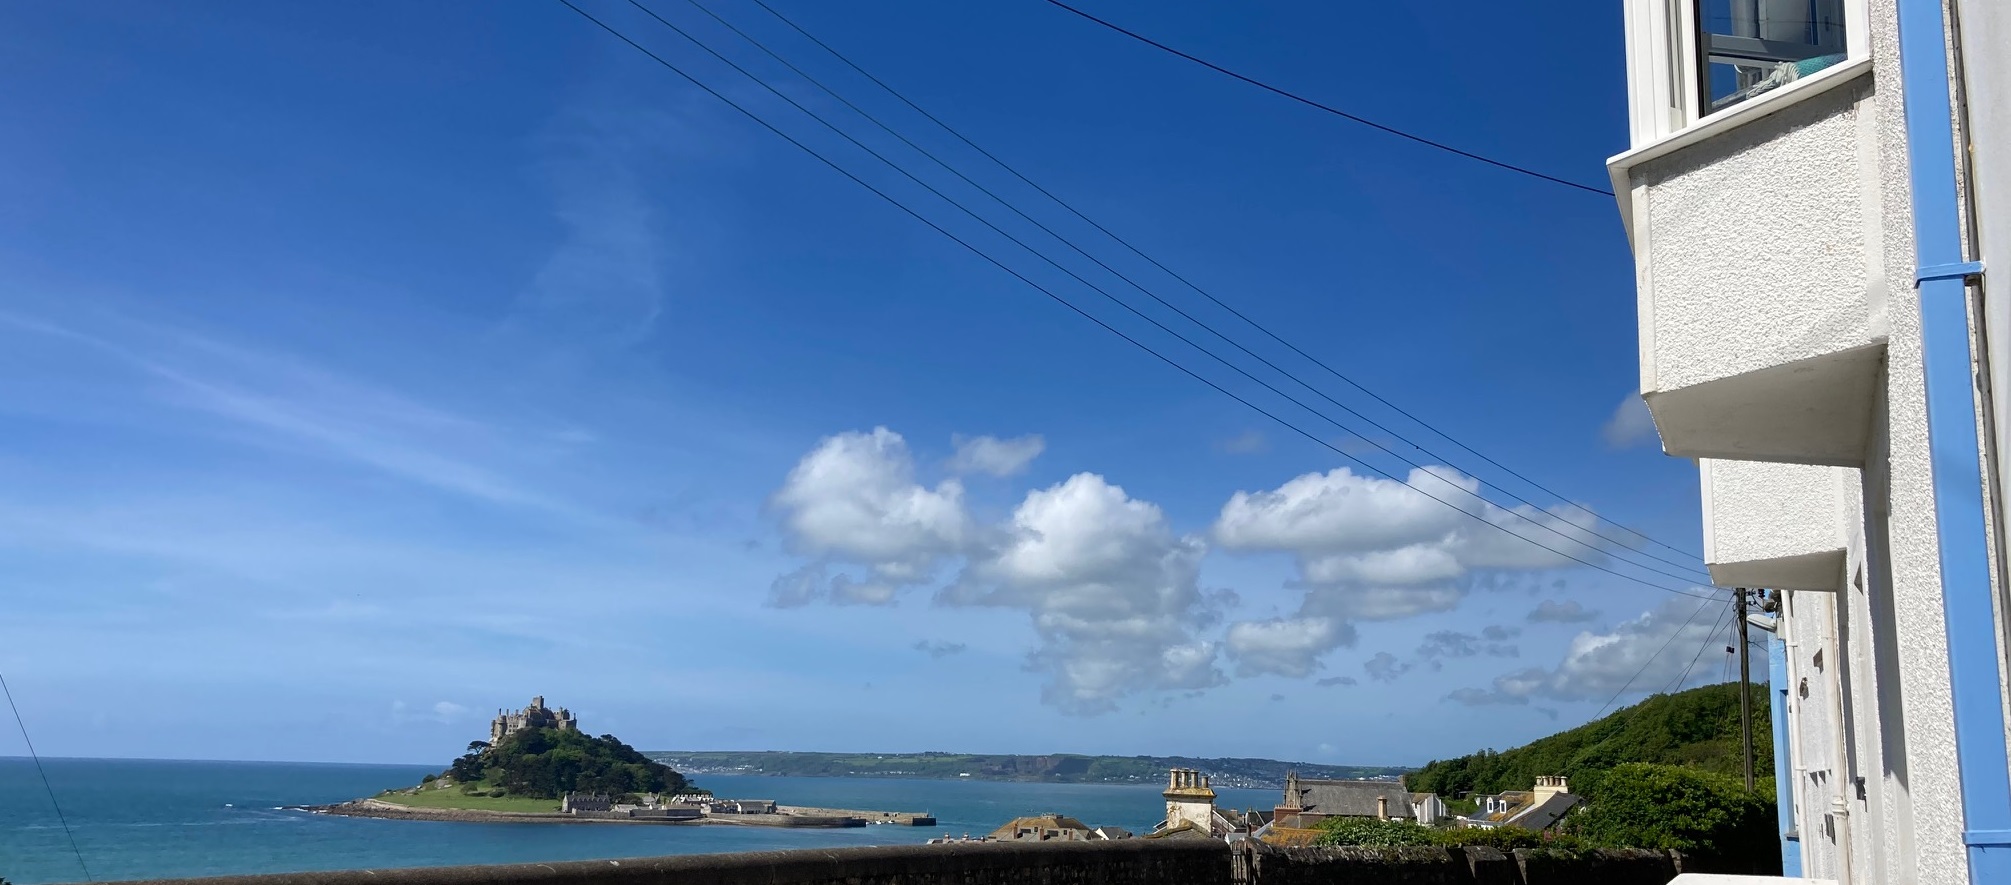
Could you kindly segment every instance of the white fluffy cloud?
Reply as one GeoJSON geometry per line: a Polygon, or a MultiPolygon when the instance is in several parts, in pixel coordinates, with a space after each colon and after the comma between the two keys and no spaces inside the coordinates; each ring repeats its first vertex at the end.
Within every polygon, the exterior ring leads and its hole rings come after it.
{"type": "Polygon", "coordinates": [[[1672,688],[1687,669],[1693,681],[1710,668],[1690,669],[1691,661],[1712,658],[1709,646],[1719,641],[1715,610],[1724,606],[1722,601],[1673,598],[1658,608],[1606,631],[1583,631],[1573,638],[1559,664],[1554,669],[1528,668],[1495,678],[1490,689],[1461,689],[1448,698],[1466,704],[1524,704],[1535,698],[1566,701],[1605,700],[1625,691],[1632,698],[1672,688]]]}
{"type": "Polygon", "coordinates": [[[1109,711],[1122,696],[1142,690],[1199,689],[1222,683],[1217,646],[1194,635],[1208,613],[1208,602],[1198,585],[1199,564],[1206,547],[1200,538],[1175,534],[1157,506],[1134,499],[1096,474],[1083,473],[1051,487],[1031,492],[1013,514],[1001,543],[973,558],[963,575],[938,597],[947,604],[996,606],[1028,611],[1042,644],[1029,658],[1029,667],[1050,677],[1042,697],[1067,712],[1089,714],[1109,711]]]}
{"type": "Polygon", "coordinates": [[[1602,436],[1607,445],[1613,448],[1627,448],[1659,437],[1650,412],[1640,394],[1636,392],[1624,398],[1602,428],[1602,436]]]}
{"type": "MultiPolygon", "coordinates": [[[[1262,659],[1249,667],[1260,672],[1310,673],[1318,656],[1354,640],[1354,621],[1401,618],[1453,609],[1465,595],[1475,570],[1537,570],[1576,565],[1566,554],[1590,561],[1600,555],[1596,516],[1573,506],[1546,512],[1527,507],[1511,511],[1478,500],[1479,482],[1446,467],[1415,468],[1404,481],[1361,475],[1345,468],[1299,476],[1270,491],[1236,493],[1223,507],[1212,534],[1224,550],[1286,552],[1294,557],[1305,594],[1297,618],[1335,622],[1341,625],[1324,633],[1327,643],[1251,646],[1262,659]],[[1531,539],[1555,551],[1529,544],[1531,539]]],[[[1229,651],[1243,665],[1242,652],[1232,640],[1229,651]]]]}
{"type": "MultiPolygon", "coordinates": [[[[930,484],[918,475],[917,460],[900,434],[878,428],[828,437],[802,458],[770,500],[790,550],[808,558],[800,568],[774,579],[770,605],[890,604],[910,588],[932,586],[961,563],[956,577],[934,594],[937,605],[1004,608],[1026,613],[1038,639],[1026,666],[1046,677],[1043,699],[1069,713],[1107,712],[1128,695],[1159,691],[1193,691],[1224,683],[1224,655],[1237,675],[1305,678],[1319,671],[1322,655],[1356,641],[1358,622],[1451,610],[1482,575],[1571,565],[1567,557],[1531,546],[1519,534],[1586,558],[1600,555],[1587,511],[1506,510],[1478,499],[1479,482],[1447,467],[1418,468],[1402,481],[1358,475],[1346,469],[1302,475],[1272,490],[1235,493],[1210,529],[1219,546],[1236,551],[1290,553],[1305,597],[1294,614],[1220,625],[1226,611],[1237,604],[1234,591],[1201,589],[1198,576],[1208,540],[1174,530],[1159,507],[1090,472],[1029,492],[1002,523],[975,520],[955,473],[1014,474],[1041,452],[1040,436],[955,438],[948,478],[930,484]],[[1533,521],[1563,534],[1548,537],[1533,521]]],[[[1513,629],[1495,626],[1480,634],[1435,634],[1418,659],[1516,654],[1513,629]]],[[[1392,680],[1414,665],[1383,652],[1365,666],[1370,678],[1392,680]]]]}
{"type": "MultiPolygon", "coordinates": [[[[1028,494],[1002,525],[980,525],[970,516],[959,482],[949,478],[930,488],[917,478],[914,458],[899,434],[884,429],[830,436],[802,459],[770,502],[791,548],[813,560],[773,581],[769,604],[787,608],[816,602],[878,604],[893,602],[904,588],[928,583],[947,563],[962,561],[961,574],[935,596],[939,605],[1000,607],[1027,612],[1039,639],[1027,667],[1048,676],[1043,699],[1073,714],[1108,712],[1125,695],[1154,690],[1196,690],[1222,683],[1218,644],[1201,639],[1198,632],[1236,599],[1231,591],[1204,593],[1197,582],[1206,541],[1174,532],[1158,506],[1132,498],[1099,475],[1084,473],[1028,494]],[[866,573],[858,579],[842,570],[849,567],[866,573]]],[[[951,468],[1005,475],[1022,468],[1043,446],[1038,435],[1014,440],[959,438],[951,468]]],[[[954,653],[929,644],[916,648],[931,655],[954,653]]]]}
{"type": "Polygon", "coordinates": [[[1045,444],[1042,436],[1036,434],[1007,439],[1002,439],[990,436],[953,437],[955,452],[949,468],[955,473],[982,473],[1002,477],[1020,472],[1044,451],[1045,444]]]}
{"type": "Polygon", "coordinates": [[[1237,676],[1272,674],[1296,678],[1310,675],[1316,667],[1319,654],[1340,644],[1353,641],[1353,626],[1330,618],[1315,617],[1311,618],[1280,618],[1235,623],[1228,629],[1225,642],[1229,655],[1237,661],[1237,676]]]}
{"type": "Polygon", "coordinates": [[[841,574],[823,585],[822,566],[814,565],[780,579],[770,591],[773,605],[801,605],[823,594],[838,602],[875,604],[890,602],[900,587],[929,581],[943,561],[963,552],[976,540],[959,481],[949,478],[931,488],[916,483],[914,460],[902,436],[883,427],[868,433],[846,433],[829,437],[798,463],[769,503],[780,519],[793,550],[812,557],[864,564],[871,577],[861,581],[841,574]]]}

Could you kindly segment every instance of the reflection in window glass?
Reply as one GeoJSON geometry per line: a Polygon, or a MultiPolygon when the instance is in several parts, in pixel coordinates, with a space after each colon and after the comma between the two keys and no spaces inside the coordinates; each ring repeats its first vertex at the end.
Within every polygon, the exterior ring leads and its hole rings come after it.
{"type": "Polygon", "coordinates": [[[1700,49],[1700,91],[1704,113],[1715,112],[1842,62],[1846,52],[1844,0],[1696,0],[1700,49]]]}

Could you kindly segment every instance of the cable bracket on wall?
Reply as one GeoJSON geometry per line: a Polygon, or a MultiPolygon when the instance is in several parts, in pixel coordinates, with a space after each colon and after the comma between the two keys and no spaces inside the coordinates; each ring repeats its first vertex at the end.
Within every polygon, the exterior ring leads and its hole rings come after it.
{"type": "Polygon", "coordinates": [[[1937,280],[1959,279],[1969,282],[1979,282],[1984,273],[1984,263],[1979,261],[1921,266],[1916,273],[1916,284],[1937,280]]]}

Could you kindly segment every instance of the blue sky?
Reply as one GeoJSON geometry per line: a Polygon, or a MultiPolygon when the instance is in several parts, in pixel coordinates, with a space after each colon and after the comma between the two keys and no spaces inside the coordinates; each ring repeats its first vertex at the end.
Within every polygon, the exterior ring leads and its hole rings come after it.
{"type": "MultiPolygon", "coordinates": [[[[1058,210],[743,0],[706,0],[720,13],[1112,265],[1449,463],[1419,455],[1389,434],[1332,427],[1146,326],[922,191],[620,2],[582,5],[1007,264],[1397,480],[1384,480],[1128,346],[903,214],[553,2],[10,6],[1,18],[0,218],[0,661],[45,754],[374,761],[444,761],[495,711],[540,694],[642,747],[1166,753],[1394,764],[1518,743],[1588,717],[1667,639],[1640,686],[1671,684],[1712,627],[1692,603],[1516,544],[1501,523],[1625,572],[1619,531],[1520,485],[1537,511],[1472,483],[1513,481],[1258,336],[1058,210]]],[[[1603,516],[1697,550],[1694,469],[1660,455],[1637,409],[1632,266],[1612,201],[1431,151],[1265,94],[1113,35],[1041,2],[819,4],[777,0],[778,9],[1102,224],[1390,401],[1603,516]]],[[[1619,8],[1096,1],[1087,8],[1175,45],[1383,122],[1596,186],[1625,139],[1619,8]]],[[[1094,269],[917,159],[677,0],[656,9],[1087,278],[1094,269]]]]}

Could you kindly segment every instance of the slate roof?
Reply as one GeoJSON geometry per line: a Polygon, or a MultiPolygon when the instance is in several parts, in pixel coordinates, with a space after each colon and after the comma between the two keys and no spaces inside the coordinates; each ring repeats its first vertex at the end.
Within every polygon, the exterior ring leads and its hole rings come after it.
{"type": "Polygon", "coordinates": [[[1550,796],[1543,802],[1518,813],[1508,819],[1505,825],[1522,827],[1532,830],[1545,830],[1557,823],[1569,810],[1580,803],[1581,798],[1575,794],[1564,793],[1550,796]]]}
{"type": "Polygon", "coordinates": [[[1092,832],[1090,827],[1077,819],[1060,814],[1045,814],[1016,818],[997,829],[990,836],[995,840],[1014,841],[1017,831],[1023,828],[1035,829],[1036,835],[1023,838],[1036,839],[1049,830],[1074,831],[1073,837],[1080,840],[1092,832]]]}
{"type": "Polygon", "coordinates": [[[1321,815],[1373,817],[1384,811],[1391,817],[1409,817],[1410,794],[1401,781],[1373,781],[1296,779],[1298,797],[1285,796],[1285,806],[1295,805],[1305,812],[1321,815]],[[1378,798],[1387,799],[1387,809],[1382,808],[1378,798]]]}
{"type": "Polygon", "coordinates": [[[1212,834],[1199,828],[1189,821],[1183,821],[1174,827],[1158,830],[1143,837],[1147,839],[1176,839],[1181,840],[1212,839],[1217,838],[1212,834]]]}
{"type": "Polygon", "coordinates": [[[1492,822],[1503,823],[1527,810],[1534,801],[1534,793],[1529,791],[1505,791],[1492,797],[1509,803],[1506,811],[1494,812],[1483,815],[1481,819],[1492,822]]]}

